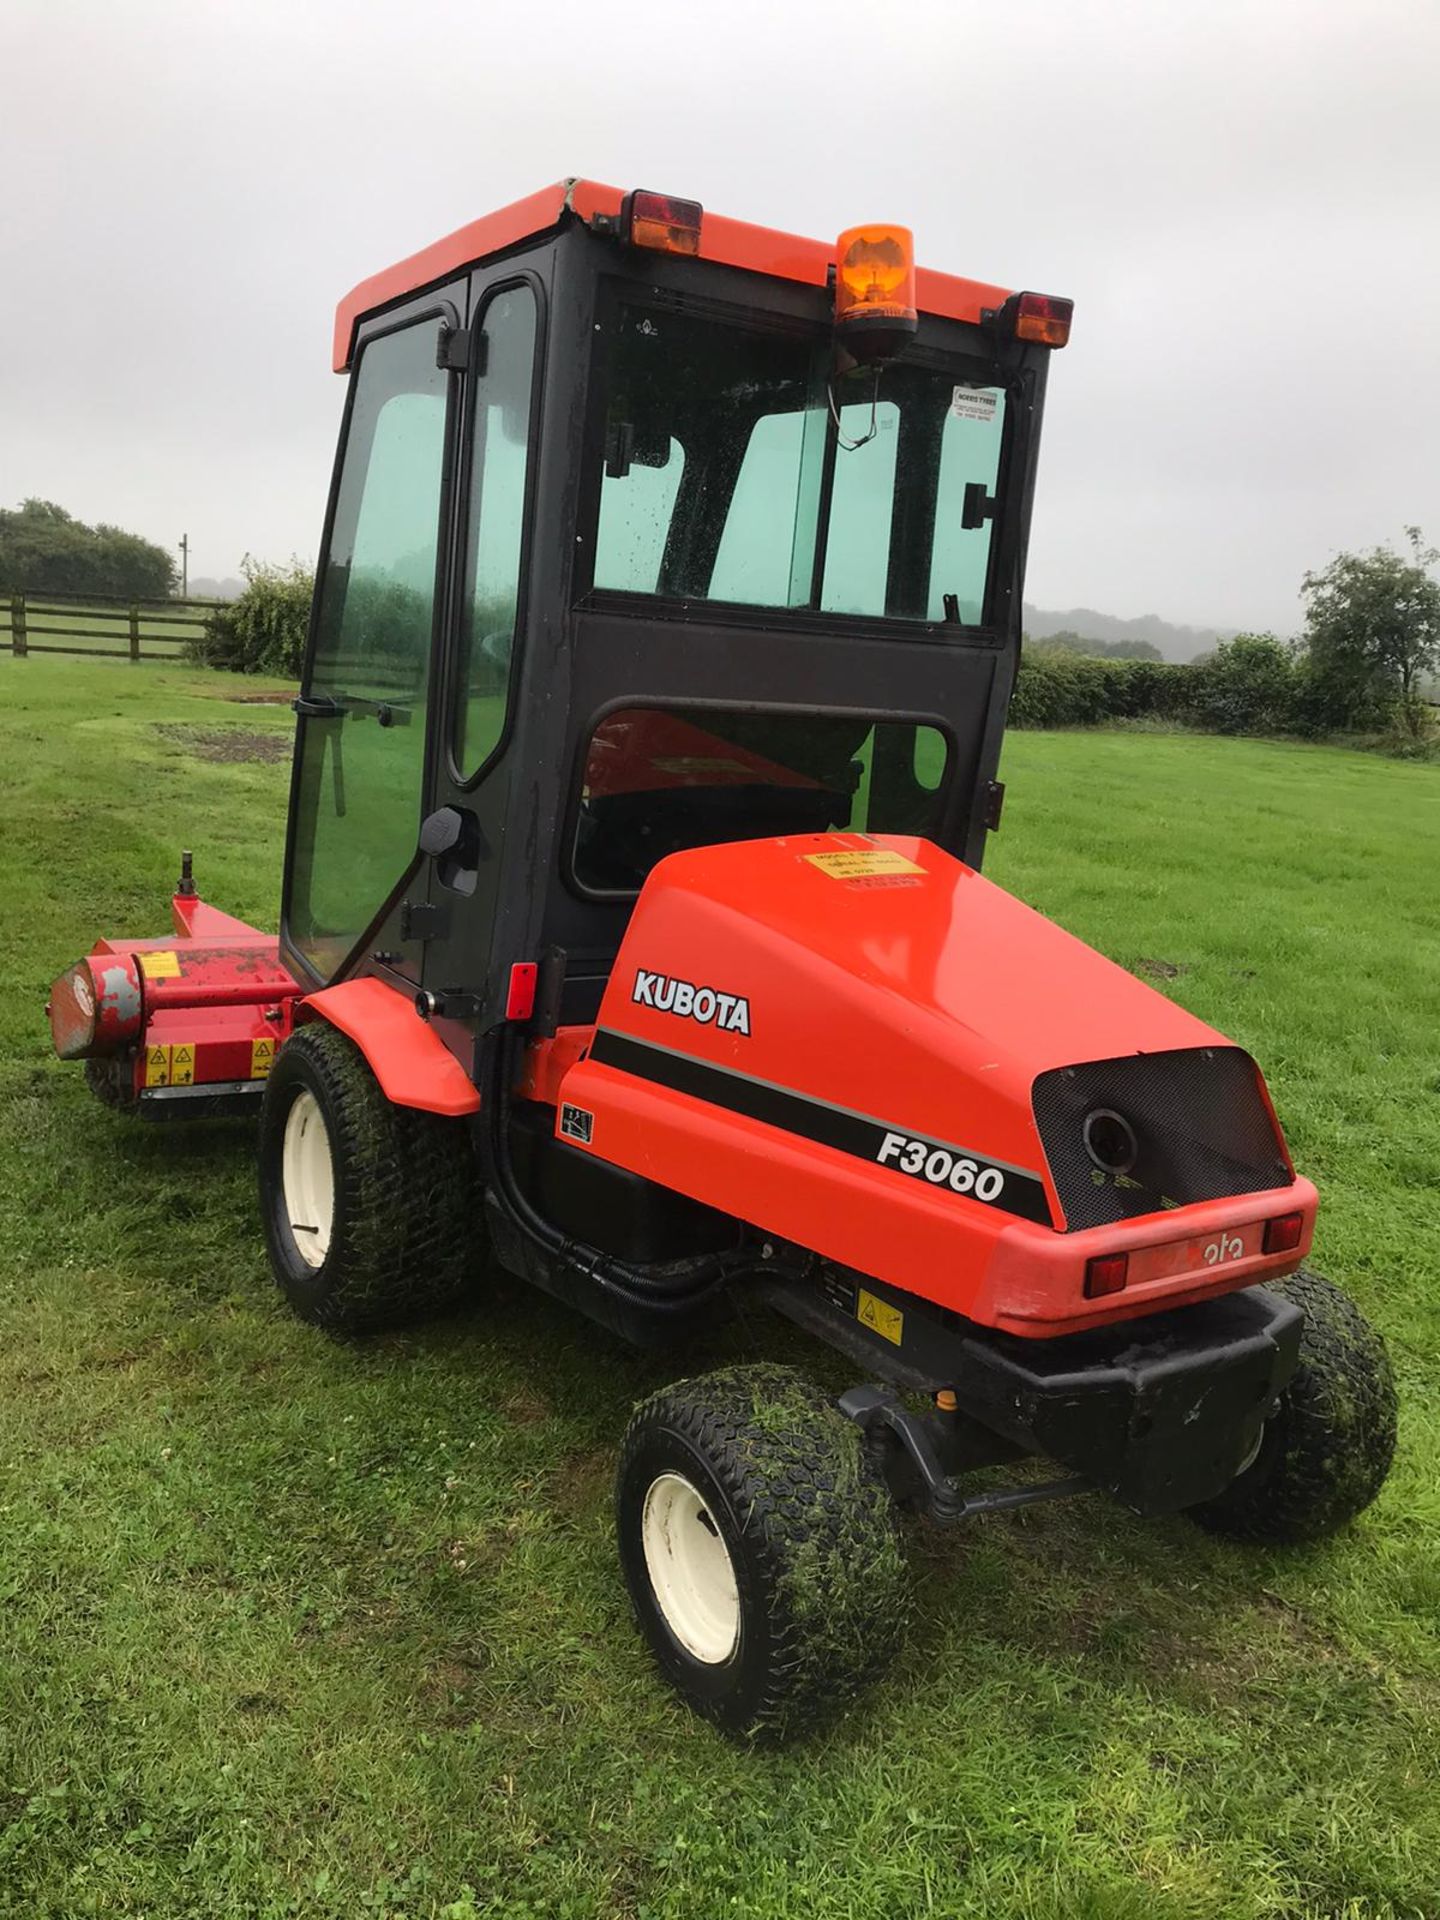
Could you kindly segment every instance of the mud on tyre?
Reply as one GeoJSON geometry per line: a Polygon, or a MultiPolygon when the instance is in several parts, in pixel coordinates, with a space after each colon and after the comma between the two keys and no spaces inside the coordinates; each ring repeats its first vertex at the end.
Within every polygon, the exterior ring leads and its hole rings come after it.
{"type": "Polygon", "coordinates": [[[1300,1307],[1304,1316],[1299,1365],[1265,1426],[1256,1456],[1222,1494],[1189,1510],[1189,1516],[1210,1531],[1256,1542],[1290,1543],[1319,1538],[1336,1531],[1374,1501],[1389,1471],[1396,1443],[1397,1395],[1385,1342],[1346,1294],[1319,1275],[1302,1270],[1270,1288],[1300,1307]]]}
{"type": "Polygon", "coordinates": [[[627,1431],[617,1476],[617,1526],[622,1566],[639,1622],[662,1669],[690,1705],[730,1733],[754,1740],[793,1736],[838,1711],[892,1658],[906,1627],[908,1584],[889,1495],[864,1453],[861,1434],[792,1369],[762,1366],[731,1369],[669,1386],[638,1406],[627,1431]]]}
{"type": "Polygon", "coordinates": [[[482,1262],[486,1242],[476,1162],[463,1123],[396,1106],[387,1099],[355,1043],[322,1021],[298,1029],[282,1047],[267,1085],[260,1122],[259,1177],[262,1219],[272,1271],[291,1306],[305,1320],[338,1331],[361,1331],[388,1325],[449,1305],[466,1292],[482,1262]]]}

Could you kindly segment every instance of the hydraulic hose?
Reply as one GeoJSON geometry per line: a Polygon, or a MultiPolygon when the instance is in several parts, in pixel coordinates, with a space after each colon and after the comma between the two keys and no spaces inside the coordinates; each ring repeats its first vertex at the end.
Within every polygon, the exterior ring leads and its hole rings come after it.
{"type": "Polygon", "coordinates": [[[506,1022],[489,1029],[482,1037],[479,1074],[481,1163],[485,1185],[520,1231],[549,1257],[584,1273],[605,1292],[630,1306],[666,1313],[690,1310],[713,1296],[737,1274],[755,1266],[755,1255],[743,1247],[673,1262],[643,1265],[626,1262],[566,1234],[535,1207],[519,1185],[509,1153],[511,1094],[520,1029],[506,1022]]]}

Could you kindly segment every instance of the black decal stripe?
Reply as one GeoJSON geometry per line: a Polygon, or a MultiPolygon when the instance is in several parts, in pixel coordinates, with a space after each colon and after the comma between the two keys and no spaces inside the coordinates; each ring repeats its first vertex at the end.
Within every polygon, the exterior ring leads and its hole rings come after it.
{"type": "MultiPolygon", "coordinates": [[[[603,1028],[597,1031],[589,1053],[592,1060],[689,1096],[849,1154],[872,1164],[883,1164],[907,1178],[893,1158],[882,1163],[878,1157],[887,1133],[903,1134],[906,1140],[923,1139],[900,1126],[890,1127],[872,1119],[662,1047],[603,1028]]],[[[938,1149],[974,1160],[978,1168],[995,1167],[1004,1174],[1004,1188],[996,1201],[976,1203],[1048,1226],[1053,1224],[1042,1180],[1038,1176],[972,1150],[927,1140],[927,1152],[938,1149]]],[[[926,1182],[921,1175],[921,1183],[940,1193],[954,1191],[941,1183],[926,1182]]]]}

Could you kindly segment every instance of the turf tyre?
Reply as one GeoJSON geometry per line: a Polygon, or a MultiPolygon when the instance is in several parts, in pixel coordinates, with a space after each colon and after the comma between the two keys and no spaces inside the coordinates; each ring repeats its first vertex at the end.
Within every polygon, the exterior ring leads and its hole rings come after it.
{"type": "Polygon", "coordinates": [[[622,1567],[638,1620],[661,1669],[691,1707],[734,1737],[772,1743],[801,1734],[842,1709],[895,1656],[908,1621],[908,1580],[888,1491],[865,1453],[861,1432],[791,1369],[761,1366],[726,1370],[666,1387],[636,1408],[625,1437],[616,1478],[617,1534],[622,1567]],[[722,1658],[697,1659],[673,1629],[646,1560],[646,1501],[655,1487],[677,1475],[699,1494],[729,1555],[739,1608],[734,1647],[722,1658]]]}
{"type": "Polygon", "coordinates": [[[394,1105],[384,1094],[358,1047],[329,1024],[318,1021],[296,1030],[280,1051],[267,1084],[260,1118],[258,1162],[262,1221],[272,1271],[289,1304],[302,1319],[335,1332],[364,1332],[426,1315],[457,1302],[469,1288],[483,1256],[485,1239],[477,1166],[464,1123],[394,1105]],[[328,1141],[334,1200],[329,1245],[318,1267],[301,1255],[286,1203],[283,1161],[286,1131],[293,1106],[306,1094],[317,1104],[328,1141]]]}
{"type": "Polygon", "coordinates": [[[1190,1517],[1212,1532],[1255,1542],[1286,1544],[1322,1538],[1344,1526],[1376,1498],[1390,1470],[1396,1443],[1397,1395],[1385,1342],[1346,1295],[1323,1277],[1303,1270],[1270,1289],[1300,1306],[1304,1316],[1298,1367],[1265,1427],[1255,1459],[1220,1495],[1189,1510],[1190,1517]]]}

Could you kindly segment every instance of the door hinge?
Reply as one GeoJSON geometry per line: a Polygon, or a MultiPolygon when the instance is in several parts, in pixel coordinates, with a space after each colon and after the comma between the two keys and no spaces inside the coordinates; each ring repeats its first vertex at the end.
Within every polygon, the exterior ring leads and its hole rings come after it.
{"type": "Polygon", "coordinates": [[[400,936],[403,941],[423,941],[446,936],[449,926],[449,908],[441,903],[407,901],[402,904],[400,911],[400,936]]]}
{"type": "Polygon", "coordinates": [[[436,365],[442,370],[464,372],[472,370],[480,375],[485,371],[485,337],[483,333],[477,335],[473,329],[442,327],[437,344],[436,365]]]}
{"type": "Polygon", "coordinates": [[[478,996],[457,988],[448,988],[435,992],[422,990],[415,995],[416,1010],[422,1019],[436,1018],[461,1021],[478,1019],[483,1004],[478,996]]]}
{"type": "Polygon", "coordinates": [[[1005,784],[994,780],[987,783],[983,816],[983,824],[988,831],[998,831],[1000,826],[1005,793],[1005,784]]]}

